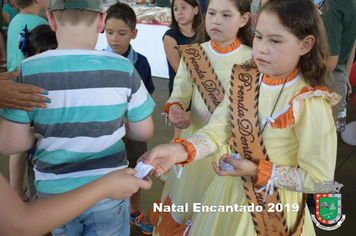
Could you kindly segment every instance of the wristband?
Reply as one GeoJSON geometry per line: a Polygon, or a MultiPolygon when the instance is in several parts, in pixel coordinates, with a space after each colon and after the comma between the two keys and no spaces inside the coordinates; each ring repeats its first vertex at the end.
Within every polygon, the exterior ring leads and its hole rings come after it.
{"type": "Polygon", "coordinates": [[[273,163],[262,159],[259,161],[258,168],[258,176],[256,180],[256,184],[261,185],[263,186],[267,184],[269,179],[270,179],[273,165],[273,163]]]}
{"type": "Polygon", "coordinates": [[[166,119],[170,118],[169,117],[169,110],[170,106],[174,105],[175,104],[179,105],[183,111],[184,110],[185,110],[183,106],[180,102],[173,102],[171,103],[167,103],[165,108],[163,112],[163,114],[166,114],[166,119]]]}
{"type": "Polygon", "coordinates": [[[183,145],[186,149],[188,153],[188,157],[187,160],[182,162],[176,163],[176,165],[179,164],[181,164],[183,168],[186,164],[187,164],[193,161],[195,161],[194,160],[196,156],[196,150],[193,144],[189,142],[185,139],[177,138],[178,139],[173,139],[173,143],[179,143],[183,145]]]}

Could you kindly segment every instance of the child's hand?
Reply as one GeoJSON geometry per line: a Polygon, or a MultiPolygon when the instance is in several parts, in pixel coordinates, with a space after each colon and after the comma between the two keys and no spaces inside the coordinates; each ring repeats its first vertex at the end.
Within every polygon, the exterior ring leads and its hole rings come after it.
{"type": "Polygon", "coordinates": [[[175,104],[174,104],[170,106],[169,110],[169,114],[168,116],[171,123],[172,124],[176,127],[180,129],[183,129],[188,128],[191,122],[190,120],[186,118],[185,112],[179,105],[175,104]]]}
{"type": "Polygon", "coordinates": [[[138,188],[146,189],[150,189],[152,184],[151,178],[147,177],[143,179],[133,176],[138,172],[131,168],[126,168],[120,170],[114,171],[104,176],[105,180],[104,179],[105,183],[111,183],[107,184],[109,191],[109,195],[108,197],[113,199],[120,200],[124,199],[129,197],[135,193],[140,189],[138,188]]]}
{"type": "Polygon", "coordinates": [[[254,163],[248,160],[237,160],[233,158],[229,158],[232,156],[229,154],[225,154],[219,159],[222,160],[228,160],[230,164],[235,168],[229,171],[223,170],[222,170],[218,167],[217,163],[213,162],[212,164],[215,172],[220,176],[246,176],[257,177],[258,171],[257,165],[254,163]]]}

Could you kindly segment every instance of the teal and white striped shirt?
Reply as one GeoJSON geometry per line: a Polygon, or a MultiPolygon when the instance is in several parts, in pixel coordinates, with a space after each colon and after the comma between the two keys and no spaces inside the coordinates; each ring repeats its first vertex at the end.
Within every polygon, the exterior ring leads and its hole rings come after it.
{"type": "Polygon", "coordinates": [[[115,170],[125,168],[127,164],[124,142],[120,139],[125,135],[124,117],[130,122],[136,122],[146,119],[153,111],[155,104],[130,61],[123,57],[108,52],[89,50],[51,50],[29,58],[23,61],[20,67],[21,73],[16,82],[34,85],[48,90],[51,101],[47,109],[39,109],[33,112],[27,112],[20,110],[3,109],[0,114],[5,119],[19,123],[34,123],[35,136],[37,137],[37,149],[34,160],[35,170],[35,184],[38,191],[46,193],[61,193],[78,187],[115,170]]]}

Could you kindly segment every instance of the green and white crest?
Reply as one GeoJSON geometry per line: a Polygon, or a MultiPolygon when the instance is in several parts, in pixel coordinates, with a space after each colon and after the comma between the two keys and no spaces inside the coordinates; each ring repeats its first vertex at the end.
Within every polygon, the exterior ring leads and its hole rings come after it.
{"type": "Polygon", "coordinates": [[[341,194],[316,194],[316,216],[318,221],[324,224],[334,224],[341,219],[341,194]]]}
{"type": "Polygon", "coordinates": [[[330,193],[318,193],[315,195],[316,209],[316,215],[311,215],[313,220],[317,227],[321,228],[321,229],[330,231],[339,228],[344,221],[347,215],[343,215],[341,211],[342,207],[341,200],[341,193],[338,193],[343,185],[336,182],[329,181],[325,181],[319,183],[315,185],[318,191],[327,192],[332,192],[330,193]],[[331,226],[324,226],[329,225],[331,226]]]}

